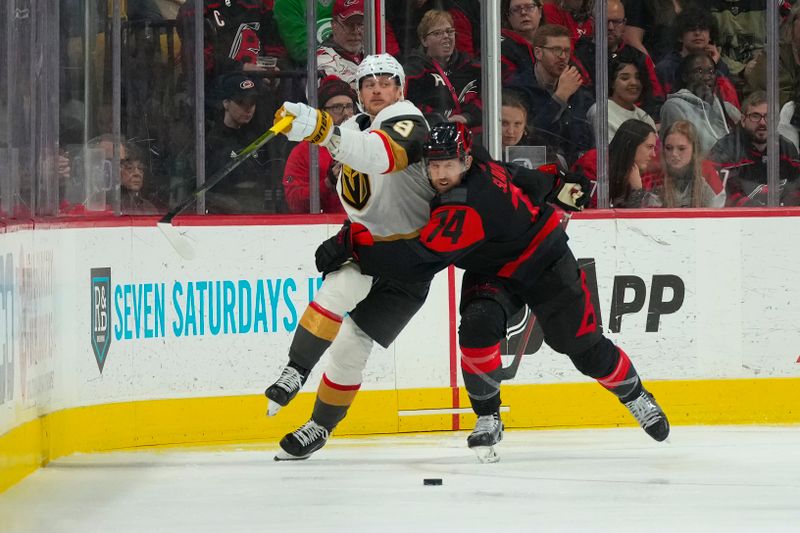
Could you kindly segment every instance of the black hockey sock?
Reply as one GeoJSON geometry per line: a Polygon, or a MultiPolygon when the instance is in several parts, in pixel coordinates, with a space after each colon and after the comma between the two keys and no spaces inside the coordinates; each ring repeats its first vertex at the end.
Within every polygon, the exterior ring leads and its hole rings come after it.
{"type": "Polygon", "coordinates": [[[629,401],[638,396],[642,389],[641,381],[635,368],[625,352],[618,348],[618,358],[613,371],[604,377],[596,378],[599,383],[614,394],[624,403],[629,401]]]}
{"type": "Polygon", "coordinates": [[[342,385],[334,383],[324,374],[318,390],[317,396],[311,418],[316,422],[332,432],[339,422],[344,419],[358,392],[361,384],[353,385],[342,385]]]}
{"type": "Polygon", "coordinates": [[[469,397],[474,413],[478,416],[483,416],[498,413],[501,405],[499,389],[496,394],[488,398],[478,399],[471,396],[469,397]]]}
{"type": "Polygon", "coordinates": [[[306,309],[301,319],[298,327],[293,337],[289,352],[289,359],[299,367],[309,370],[315,366],[336,337],[341,326],[342,318],[327,310],[313,301],[306,309]]]}
{"type": "Polygon", "coordinates": [[[500,376],[502,369],[500,354],[500,346],[499,342],[490,346],[478,348],[469,348],[461,345],[461,366],[464,383],[474,411],[479,416],[491,414],[498,411],[500,406],[500,376]]]}

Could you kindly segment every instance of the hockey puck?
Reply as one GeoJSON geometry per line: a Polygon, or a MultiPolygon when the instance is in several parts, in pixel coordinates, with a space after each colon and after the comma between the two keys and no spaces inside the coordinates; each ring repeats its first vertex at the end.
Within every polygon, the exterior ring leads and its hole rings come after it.
{"type": "Polygon", "coordinates": [[[423,484],[427,486],[437,486],[442,485],[442,479],[440,478],[426,478],[423,480],[423,484]]]}

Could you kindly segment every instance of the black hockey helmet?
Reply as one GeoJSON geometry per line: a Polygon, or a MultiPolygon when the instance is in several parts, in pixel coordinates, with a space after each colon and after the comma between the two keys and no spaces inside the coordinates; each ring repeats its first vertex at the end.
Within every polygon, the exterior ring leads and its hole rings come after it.
{"type": "Polygon", "coordinates": [[[430,160],[463,159],[471,153],[472,141],[472,133],[463,123],[457,122],[443,122],[432,127],[427,141],[423,147],[423,156],[425,160],[430,160]]]}

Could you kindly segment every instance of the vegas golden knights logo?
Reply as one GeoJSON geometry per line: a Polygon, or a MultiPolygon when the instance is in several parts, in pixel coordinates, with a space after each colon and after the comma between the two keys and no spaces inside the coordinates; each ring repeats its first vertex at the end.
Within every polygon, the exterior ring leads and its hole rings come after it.
{"type": "Polygon", "coordinates": [[[360,210],[365,207],[371,195],[371,189],[369,176],[353,169],[347,165],[343,165],[341,182],[342,199],[354,208],[360,210]]]}

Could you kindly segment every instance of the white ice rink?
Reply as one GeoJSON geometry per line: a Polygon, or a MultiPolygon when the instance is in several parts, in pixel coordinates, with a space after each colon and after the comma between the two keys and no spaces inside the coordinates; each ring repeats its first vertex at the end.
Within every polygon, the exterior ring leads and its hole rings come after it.
{"type": "Polygon", "coordinates": [[[800,531],[800,426],[782,427],[737,426],[733,427],[674,427],[668,444],[654,443],[639,429],[548,431],[507,431],[498,464],[479,464],[465,445],[466,432],[361,438],[333,438],[323,450],[304,462],[273,462],[274,445],[197,448],[174,451],[140,451],[68,456],[36,472],[0,496],[0,529],[3,533],[110,532],[270,532],[293,533],[303,531],[481,531],[666,531],[753,532],[800,531]],[[442,478],[442,486],[423,486],[423,478],[442,478]]]}

